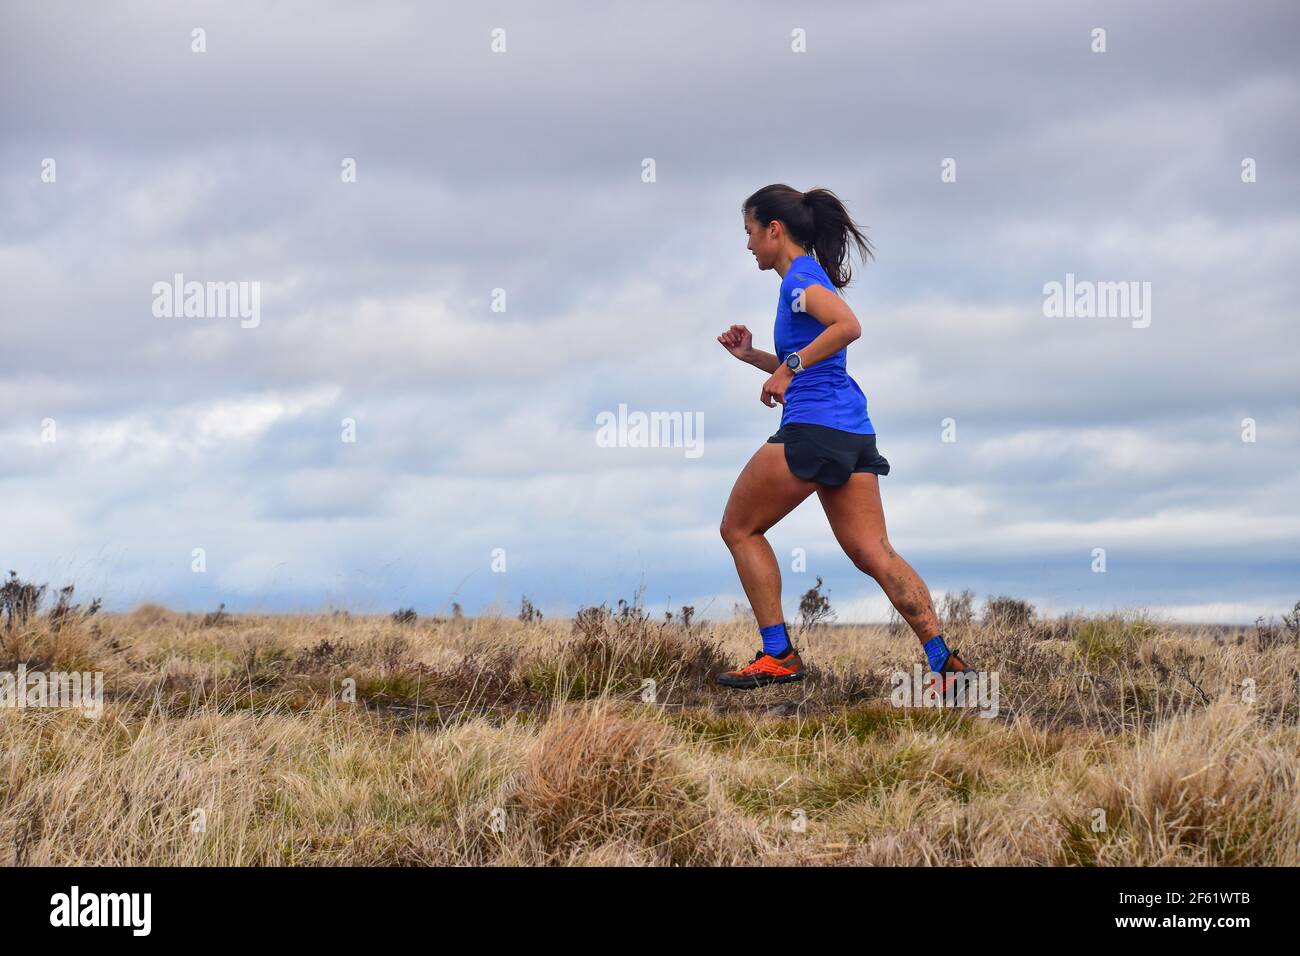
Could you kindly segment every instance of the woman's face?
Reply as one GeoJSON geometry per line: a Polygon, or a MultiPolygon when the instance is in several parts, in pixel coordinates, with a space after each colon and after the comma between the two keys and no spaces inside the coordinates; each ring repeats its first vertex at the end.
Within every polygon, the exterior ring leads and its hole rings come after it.
{"type": "Polygon", "coordinates": [[[780,245],[778,240],[769,235],[772,230],[770,223],[766,228],[753,218],[752,211],[747,210],[745,215],[744,224],[748,239],[747,247],[754,256],[760,270],[771,269],[780,245]]]}

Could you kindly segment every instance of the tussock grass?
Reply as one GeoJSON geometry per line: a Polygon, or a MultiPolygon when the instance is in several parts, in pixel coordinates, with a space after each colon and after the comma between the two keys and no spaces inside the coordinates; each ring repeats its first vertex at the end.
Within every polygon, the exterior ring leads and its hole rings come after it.
{"type": "Polygon", "coordinates": [[[147,605],[130,614],[31,618],[4,631],[0,667],[103,671],[107,701],[98,721],[69,711],[0,709],[0,864],[193,865],[1298,865],[1300,854],[1300,646],[1239,631],[1178,627],[1133,614],[1034,622],[1012,614],[963,625],[960,645],[982,668],[1000,673],[1000,713],[990,721],[968,711],[890,706],[890,674],[922,660],[915,641],[876,626],[821,628],[795,636],[810,665],[807,681],[745,693],[715,687],[712,675],[753,655],[752,622],[658,623],[638,614],[595,612],[575,620],[417,619],[344,615],[184,615],[147,605]],[[656,682],[653,701],[640,699],[644,680],[656,682]]]}

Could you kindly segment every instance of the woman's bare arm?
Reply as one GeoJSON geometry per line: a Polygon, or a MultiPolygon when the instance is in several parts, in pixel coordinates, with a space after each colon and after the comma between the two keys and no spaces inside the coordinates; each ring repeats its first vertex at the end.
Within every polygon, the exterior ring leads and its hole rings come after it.
{"type": "MultiPolygon", "coordinates": [[[[836,353],[861,335],[860,324],[849,306],[836,294],[820,285],[812,284],[805,289],[802,303],[803,309],[825,327],[808,345],[798,352],[801,366],[808,368],[836,353]]],[[[785,364],[781,362],[764,385],[759,399],[771,408],[774,403],[784,404],[786,390],[795,373],[785,364]]]]}
{"type": "Polygon", "coordinates": [[[742,360],[770,374],[776,371],[780,363],[776,355],[762,350],[755,349],[751,349],[749,355],[742,360]]]}
{"type": "Polygon", "coordinates": [[[770,374],[775,371],[780,363],[776,355],[754,348],[752,344],[752,334],[744,325],[733,325],[718,336],[718,340],[728,352],[737,358],[770,374]]]}
{"type": "Polygon", "coordinates": [[[852,310],[839,295],[818,284],[812,284],[803,290],[804,311],[826,327],[804,348],[799,352],[801,363],[805,368],[811,367],[843,349],[861,336],[861,326],[852,310]]]}

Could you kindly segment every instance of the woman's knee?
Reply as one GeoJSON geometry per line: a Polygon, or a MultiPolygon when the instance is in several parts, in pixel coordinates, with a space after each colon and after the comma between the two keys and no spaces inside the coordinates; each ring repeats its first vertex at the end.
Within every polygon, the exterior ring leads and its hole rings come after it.
{"type": "Polygon", "coordinates": [[[734,523],[724,514],[719,526],[719,533],[724,542],[730,547],[732,544],[735,533],[734,530],[734,523]]]}
{"type": "Polygon", "coordinates": [[[895,564],[899,559],[886,536],[882,534],[876,538],[858,542],[844,549],[858,569],[879,581],[894,570],[895,564]]]}
{"type": "Polygon", "coordinates": [[[733,548],[742,542],[754,533],[749,527],[729,514],[724,514],[719,527],[720,535],[729,548],[733,548]]]}
{"type": "Polygon", "coordinates": [[[849,549],[848,555],[856,567],[864,573],[878,580],[887,574],[896,555],[892,549],[874,546],[862,546],[849,549]]]}

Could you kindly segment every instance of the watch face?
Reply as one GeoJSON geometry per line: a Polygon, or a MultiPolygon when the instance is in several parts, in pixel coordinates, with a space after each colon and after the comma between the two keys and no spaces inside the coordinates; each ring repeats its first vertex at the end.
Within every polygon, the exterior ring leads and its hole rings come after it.
{"type": "Polygon", "coordinates": [[[786,363],[789,368],[794,369],[798,368],[800,364],[800,360],[797,353],[793,353],[787,357],[786,363]]]}

